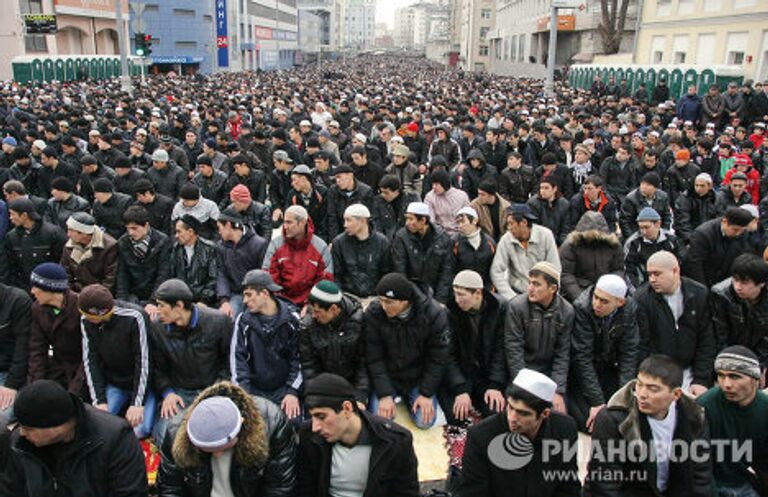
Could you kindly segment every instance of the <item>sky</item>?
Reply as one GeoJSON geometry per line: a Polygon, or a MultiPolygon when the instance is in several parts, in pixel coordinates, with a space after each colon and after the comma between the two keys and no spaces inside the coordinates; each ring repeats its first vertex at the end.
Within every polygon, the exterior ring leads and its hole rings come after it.
{"type": "Polygon", "coordinates": [[[376,11],[376,23],[385,22],[391,30],[394,26],[394,13],[396,9],[402,7],[415,3],[415,0],[377,0],[376,11]]]}

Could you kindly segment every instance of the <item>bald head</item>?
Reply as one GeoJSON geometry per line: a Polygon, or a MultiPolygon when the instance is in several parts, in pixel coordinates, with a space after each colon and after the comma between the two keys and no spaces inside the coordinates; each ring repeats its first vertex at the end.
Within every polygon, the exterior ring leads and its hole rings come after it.
{"type": "Polygon", "coordinates": [[[654,267],[666,270],[671,270],[679,268],[679,261],[675,255],[668,251],[659,251],[650,256],[647,262],[647,268],[654,267]]]}

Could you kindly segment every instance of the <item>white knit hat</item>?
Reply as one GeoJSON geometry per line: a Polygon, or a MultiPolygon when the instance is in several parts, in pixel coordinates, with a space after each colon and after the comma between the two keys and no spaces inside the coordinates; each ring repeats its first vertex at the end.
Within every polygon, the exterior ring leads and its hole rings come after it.
{"type": "Polygon", "coordinates": [[[365,205],[357,203],[359,204],[353,204],[346,208],[344,212],[344,217],[356,217],[369,219],[371,216],[369,209],[365,205]]]}
{"type": "Polygon", "coordinates": [[[427,204],[422,202],[411,202],[408,206],[406,212],[412,214],[420,216],[430,216],[429,208],[427,204]]]}

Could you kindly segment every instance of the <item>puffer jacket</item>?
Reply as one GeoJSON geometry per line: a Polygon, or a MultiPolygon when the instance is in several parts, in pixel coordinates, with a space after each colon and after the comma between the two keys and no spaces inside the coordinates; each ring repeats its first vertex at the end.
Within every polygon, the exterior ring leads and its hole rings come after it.
{"type": "Polygon", "coordinates": [[[529,199],[527,203],[531,210],[538,218],[537,223],[547,228],[553,233],[556,242],[558,246],[564,242],[568,234],[572,231],[570,205],[568,201],[563,197],[559,197],[552,202],[546,201],[536,195],[529,199]]]}
{"type": "Polygon", "coordinates": [[[246,227],[243,235],[237,244],[227,241],[219,241],[216,246],[217,260],[216,294],[221,299],[228,299],[233,295],[241,294],[242,289],[242,282],[245,275],[249,270],[260,267],[264,260],[264,256],[267,246],[267,241],[253,231],[251,227],[246,227]]]}
{"type": "MultiPolygon", "coordinates": [[[[712,463],[709,457],[672,458],[669,464],[669,477],[667,490],[662,494],[657,487],[657,465],[654,457],[632,458],[624,463],[608,460],[612,447],[617,447],[621,441],[637,449],[634,454],[649,453],[653,448],[654,440],[647,416],[639,411],[634,393],[636,381],[632,381],[619,390],[609,401],[607,407],[597,415],[592,434],[592,443],[605,458],[592,457],[590,461],[582,493],[582,497],[656,497],[663,495],[670,497],[709,497],[713,495],[712,474],[712,463]],[[612,474],[610,481],[606,478],[593,479],[588,475],[603,475],[612,474]],[[642,479],[635,475],[646,475],[642,479]]],[[[675,430],[672,435],[673,443],[683,454],[690,450],[700,454],[707,449],[691,447],[694,442],[710,439],[704,408],[696,404],[695,400],[683,395],[677,402],[675,430]]]]}
{"type": "Polygon", "coordinates": [[[569,381],[569,394],[584,397],[590,407],[605,404],[613,393],[628,382],[635,378],[638,363],[640,335],[637,322],[635,302],[631,299],[627,299],[624,305],[616,310],[610,319],[597,317],[593,311],[592,300],[595,286],[590,286],[574,301],[575,319],[571,343],[571,375],[569,381]]]}
{"type": "Polygon", "coordinates": [[[510,202],[515,203],[525,203],[533,191],[536,183],[536,179],[534,169],[528,165],[521,165],[519,169],[506,168],[502,171],[498,179],[498,193],[504,198],[510,202]]]}
{"type": "Polygon", "coordinates": [[[664,295],[655,292],[647,283],[641,287],[634,296],[636,305],[641,342],[639,361],[652,354],[665,354],[675,359],[682,368],[692,368],[693,383],[705,386],[711,385],[713,363],[717,352],[711,315],[711,310],[707,288],[694,280],[683,277],[681,285],[683,296],[683,315],[676,321],[664,295]]]}
{"type": "Polygon", "coordinates": [[[232,322],[228,316],[216,310],[204,306],[193,305],[190,323],[184,329],[176,325],[164,325],[157,321],[152,323],[150,328],[152,365],[152,383],[156,392],[164,398],[176,388],[188,390],[201,390],[220,380],[231,379],[230,348],[232,332],[232,322]]]}
{"type": "Polygon", "coordinates": [[[621,211],[619,217],[619,223],[622,236],[625,240],[638,230],[638,226],[637,217],[642,209],[646,207],[651,207],[660,215],[662,228],[666,230],[670,230],[671,220],[671,216],[669,195],[664,191],[657,189],[653,198],[650,203],[646,200],[638,187],[626,195],[621,205],[621,211]]]}
{"type": "Polygon", "coordinates": [[[187,172],[173,161],[169,161],[163,169],[158,169],[153,166],[147,170],[147,177],[153,184],[157,193],[174,199],[178,198],[181,187],[187,182],[187,172]]]}
{"type": "Polygon", "coordinates": [[[373,203],[373,208],[371,212],[373,228],[382,233],[390,240],[394,239],[397,231],[405,225],[405,213],[409,203],[421,201],[419,195],[412,193],[401,191],[398,197],[391,202],[387,202],[380,194],[375,197],[373,203]]]}
{"type": "Polygon", "coordinates": [[[169,278],[170,269],[171,243],[167,235],[150,227],[149,237],[150,236],[149,250],[143,259],[138,259],[133,251],[131,240],[127,234],[123,235],[117,242],[119,256],[116,289],[116,297],[134,303],[145,303],[152,299],[155,291],[159,285],[169,278]]]}
{"type": "Polygon", "coordinates": [[[348,380],[357,390],[357,400],[365,404],[369,403],[370,383],[366,361],[363,310],[360,302],[345,294],[340,305],[341,313],[335,320],[327,324],[321,324],[312,318],[311,313],[307,313],[301,321],[300,344],[301,372],[305,380],[309,381],[321,373],[331,373],[339,375],[348,380]]]}
{"type": "Polygon", "coordinates": [[[522,368],[533,369],[550,377],[557,385],[557,392],[562,395],[566,393],[569,368],[571,339],[575,315],[573,306],[560,295],[556,295],[549,307],[545,308],[538,304],[530,303],[526,294],[522,294],[510,299],[505,323],[504,344],[509,378],[515,378],[522,368]]]}
{"type": "Polygon", "coordinates": [[[562,266],[561,279],[561,293],[569,302],[573,302],[577,299],[584,289],[596,283],[601,276],[610,273],[623,276],[624,272],[624,252],[616,234],[610,231],[604,217],[599,213],[592,211],[587,211],[577,225],[574,232],[569,235],[559,251],[562,266]]]}
{"type": "Polygon", "coordinates": [[[217,265],[217,254],[216,245],[212,242],[202,238],[198,238],[191,261],[187,262],[187,257],[185,247],[177,242],[172,248],[169,277],[181,279],[186,282],[192,292],[196,302],[202,302],[208,305],[215,305],[217,301],[217,280],[219,272],[217,265]]]}
{"type": "Polygon", "coordinates": [[[491,289],[493,285],[491,280],[490,271],[496,251],[496,244],[490,236],[480,230],[479,237],[479,244],[477,249],[474,248],[466,236],[460,235],[454,238],[452,254],[454,259],[453,266],[453,271],[455,275],[462,270],[473,270],[482,276],[485,289],[491,289]]]}
{"type": "Polygon", "coordinates": [[[284,228],[281,235],[274,238],[269,243],[261,268],[270,272],[274,282],[283,287],[282,294],[297,305],[303,305],[307,300],[312,287],[319,281],[323,279],[333,280],[333,266],[331,253],[326,243],[314,234],[314,226],[311,217],[307,222],[306,235],[300,240],[286,238],[284,228]]]}
{"type": "Polygon", "coordinates": [[[28,359],[29,331],[29,324],[32,320],[31,310],[32,302],[29,296],[20,289],[0,283],[0,307],[0,372],[7,373],[7,377],[3,386],[16,390],[22,387],[26,382],[26,378],[28,359]]]}
{"type": "Polygon", "coordinates": [[[476,313],[480,314],[477,329],[478,335],[474,337],[470,314],[460,309],[453,299],[447,305],[451,337],[450,342],[450,354],[445,380],[448,387],[456,395],[466,393],[472,396],[473,392],[483,392],[488,389],[504,391],[508,384],[508,373],[504,353],[504,329],[507,312],[507,302],[501,297],[487,290],[483,290],[483,307],[476,313]]]}
{"type": "Polygon", "coordinates": [[[289,497],[293,495],[296,479],[295,461],[296,457],[296,446],[292,429],[280,408],[269,400],[247,394],[243,389],[225,381],[206,388],[190,407],[184,419],[177,429],[171,428],[161,450],[161,463],[158,475],[158,488],[160,497],[207,497],[211,495],[214,477],[210,461],[211,455],[196,448],[190,440],[186,429],[190,415],[201,401],[210,397],[219,396],[230,398],[240,410],[243,421],[233,452],[230,482],[234,497],[289,497]]]}
{"type": "Polygon", "coordinates": [[[417,386],[422,396],[429,397],[435,394],[442,380],[448,361],[450,334],[449,324],[446,310],[436,301],[419,290],[417,286],[413,285],[413,296],[410,309],[405,317],[388,318],[377,297],[370,303],[364,314],[366,349],[370,377],[374,393],[379,397],[392,396],[398,393],[404,395],[417,386]]]}
{"type": "Polygon", "coordinates": [[[246,309],[236,317],[231,348],[232,366],[232,381],[253,395],[260,395],[277,402],[282,401],[285,395],[290,394],[298,398],[303,385],[303,379],[299,354],[299,315],[294,305],[286,299],[276,296],[278,311],[268,328],[264,326],[258,315],[252,313],[246,309]]]}
{"type": "Polygon", "coordinates": [[[696,228],[705,222],[717,217],[716,204],[716,194],[712,189],[706,196],[702,197],[697,194],[692,186],[688,191],[678,196],[675,205],[675,210],[674,229],[677,236],[686,243],[690,240],[690,236],[696,228]]]}
{"type": "Polygon", "coordinates": [[[63,231],[57,226],[44,221],[36,221],[30,232],[19,226],[8,232],[5,241],[7,270],[8,274],[5,280],[8,284],[27,290],[29,289],[29,278],[32,271],[37,265],[46,262],[59,262],[61,258],[63,247],[67,239],[63,231]]]}
{"type": "Polygon", "coordinates": [[[371,209],[373,205],[373,191],[371,187],[361,182],[355,180],[355,184],[354,189],[350,192],[341,191],[336,184],[329,189],[326,197],[327,205],[327,232],[330,240],[332,240],[338,235],[344,231],[344,212],[346,208],[353,204],[362,204],[371,209]]]}
{"type": "Polygon", "coordinates": [[[39,497],[56,497],[64,494],[73,497],[107,496],[146,497],[148,493],[146,470],[141,447],[130,426],[124,419],[85,404],[75,396],[70,396],[76,407],[76,424],[75,437],[70,443],[64,444],[57,458],[58,464],[53,472],[44,462],[44,454],[21,435],[19,426],[10,435],[10,447],[8,460],[3,469],[5,474],[0,476],[0,497],[34,496],[39,497]]]}
{"type": "Polygon", "coordinates": [[[49,222],[58,226],[63,230],[67,228],[66,223],[68,218],[73,214],[77,212],[88,212],[90,208],[88,201],[78,195],[71,194],[69,198],[62,202],[57,201],[52,198],[49,199],[45,219],[49,222]]]}
{"type": "Polygon", "coordinates": [[[104,203],[94,201],[93,206],[93,214],[97,225],[101,227],[111,236],[117,240],[125,233],[125,229],[122,216],[126,209],[133,204],[133,199],[128,195],[116,192],[104,203]]]}
{"type": "Polygon", "coordinates": [[[740,345],[747,347],[757,355],[762,369],[768,364],[768,336],[766,332],[768,328],[768,293],[764,288],[756,304],[748,304],[738,297],[733,288],[732,279],[729,278],[713,286],[710,293],[715,337],[717,345],[716,350],[720,351],[727,346],[740,345]]]}
{"type": "Polygon", "coordinates": [[[375,286],[383,276],[391,271],[391,263],[390,242],[383,234],[373,231],[365,241],[343,233],[333,239],[332,250],[334,277],[335,281],[344,292],[363,298],[375,295],[375,286]]]}
{"type": "Polygon", "coordinates": [[[115,239],[97,229],[92,236],[91,243],[86,247],[81,247],[68,240],[64,247],[60,263],[65,269],[68,275],[70,288],[77,292],[86,286],[98,283],[103,285],[111,291],[115,290],[118,262],[118,247],[115,239]]]}
{"type": "Polygon", "coordinates": [[[428,232],[423,238],[417,234],[412,233],[405,227],[400,229],[396,235],[392,245],[392,257],[394,270],[405,275],[413,282],[418,284],[423,291],[431,291],[436,299],[444,304],[449,298],[453,276],[452,242],[447,233],[440,227],[430,222],[428,232]]]}

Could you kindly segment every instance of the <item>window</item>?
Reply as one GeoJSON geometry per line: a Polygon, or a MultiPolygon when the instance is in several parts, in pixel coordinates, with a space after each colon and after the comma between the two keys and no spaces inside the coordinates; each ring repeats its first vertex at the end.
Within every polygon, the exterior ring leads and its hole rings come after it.
{"type": "Polygon", "coordinates": [[[157,4],[145,4],[144,7],[144,11],[147,12],[158,12],[159,10],[159,5],[157,4]]]}
{"type": "Polygon", "coordinates": [[[695,4],[694,0],[679,0],[678,7],[678,15],[683,15],[692,14],[694,11],[695,4]]]}
{"type": "Polygon", "coordinates": [[[704,12],[717,12],[722,10],[722,0],[704,0],[703,8],[704,12]]]}
{"type": "MultiPolygon", "coordinates": [[[[25,35],[24,38],[26,52],[48,52],[46,36],[44,35],[25,35]]],[[[42,13],[42,0],[20,0],[20,8],[21,14],[31,14],[42,13]]]]}
{"type": "Polygon", "coordinates": [[[734,8],[736,9],[740,9],[747,8],[755,6],[756,2],[756,0],[734,0],[734,8]]]}
{"type": "Polygon", "coordinates": [[[194,17],[195,15],[195,10],[193,9],[173,8],[173,15],[177,16],[194,17]]]}
{"type": "Polygon", "coordinates": [[[488,20],[492,19],[491,18],[492,13],[491,9],[481,9],[481,19],[488,20]]]}
{"type": "Polygon", "coordinates": [[[674,64],[682,64],[686,62],[687,55],[689,42],[689,35],[677,35],[673,37],[673,41],[672,56],[674,64]]]}
{"type": "Polygon", "coordinates": [[[737,32],[735,33],[728,33],[726,40],[726,52],[725,63],[729,65],[739,65],[743,64],[748,41],[748,32],[737,32]]]}
{"type": "Polygon", "coordinates": [[[487,45],[483,45],[479,47],[479,55],[482,56],[488,56],[489,51],[489,47],[487,45]]]}
{"type": "Polygon", "coordinates": [[[517,60],[521,61],[525,61],[525,40],[527,35],[525,34],[521,34],[519,40],[518,51],[517,60]]]}
{"type": "Polygon", "coordinates": [[[489,27],[481,27],[480,30],[480,40],[485,40],[490,29],[489,27]]]}
{"type": "Polygon", "coordinates": [[[656,64],[662,63],[664,58],[664,51],[666,40],[664,36],[655,36],[652,38],[651,49],[651,63],[656,64]]]}
{"type": "Polygon", "coordinates": [[[709,65],[714,63],[715,59],[714,55],[716,46],[716,33],[705,33],[698,36],[696,55],[696,59],[694,62],[699,65],[709,65]]]}
{"type": "Polygon", "coordinates": [[[671,15],[671,0],[658,0],[657,3],[656,13],[656,17],[665,17],[671,15]]]}
{"type": "Polygon", "coordinates": [[[508,44],[508,40],[504,40],[503,43],[498,40],[496,40],[495,45],[495,58],[500,61],[502,57],[502,53],[505,51],[508,44]]]}
{"type": "Polygon", "coordinates": [[[509,56],[512,61],[517,61],[517,43],[518,45],[517,35],[515,35],[514,37],[513,35],[510,45],[510,52],[509,56]]]}

